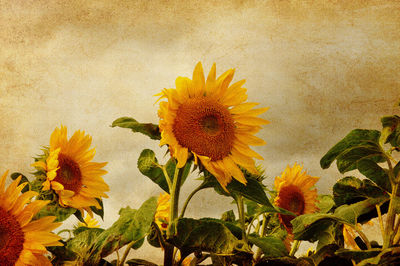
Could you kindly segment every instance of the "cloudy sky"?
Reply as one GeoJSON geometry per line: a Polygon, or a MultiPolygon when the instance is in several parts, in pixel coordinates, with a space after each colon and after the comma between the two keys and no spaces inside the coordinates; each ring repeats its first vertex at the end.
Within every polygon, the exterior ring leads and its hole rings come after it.
{"type": "MultiPolygon", "coordinates": [[[[331,193],[331,187],[340,176],[336,169],[322,170],[318,162],[326,151],[353,128],[380,128],[379,116],[400,112],[394,105],[400,97],[400,4],[395,1],[119,1],[40,1],[0,0],[0,109],[2,125],[0,130],[1,158],[0,170],[20,171],[28,175],[31,171],[32,156],[38,154],[42,145],[48,145],[51,132],[62,124],[68,127],[70,134],[81,128],[92,135],[97,152],[95,161],[108,161],[106,181],[110,186],[109,199],[105,200],[106,215],[103,225],[108,226],[115,221],[119,209],[126,206],[137,207],[148,197],[158,195],[162,191],[138,172],[136,164],[140,151],[145,148],[152,148],[162,160],[166,148],[159,148],[158,143],[124,129],[110,127],[112,121],[121,116],[130,116],[142,122],[158,123],[156,99],[153,95],[165,88],[173,87],[177,76],[191,76],[196,62],[201,61],[206,72],[216,63],[218,75],[230,68],[236,68],[234,82],[245,78],[250,100],[271,108],[262,117],[271,121],[258,135],[267,141],[267,146],[255,148],[266,160],[259,162],[266,170],[267,179],[264,183],[271,187],[274,178],[289,164],[302,163],[311,175],[322,177],[316,187],[322,193],[331,193]]],[[[199,193],[188,208],[187,215],[191,217],[219,216],[221,212],[233,208],[229,199],[218,196],[210,190],[199,193]]],[[[150,248],[144,248],[131,255],[155,260],[150,248]]],[[[191,178],[183,188],[183,198],[199,183],[191,178]]]]}

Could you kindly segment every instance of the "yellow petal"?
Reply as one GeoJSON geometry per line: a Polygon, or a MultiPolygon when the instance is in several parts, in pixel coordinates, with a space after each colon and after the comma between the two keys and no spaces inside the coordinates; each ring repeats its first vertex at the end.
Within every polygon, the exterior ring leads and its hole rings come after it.
{"type": "Polygon", "coordinates": [[[192,77],[193,83],[193,91],[194,97],[197,97],[203,94],[205,87],[205,81],[204,74],[201,62],[199,62],[196,66],[193,73],[193,79],[192,77]]]}

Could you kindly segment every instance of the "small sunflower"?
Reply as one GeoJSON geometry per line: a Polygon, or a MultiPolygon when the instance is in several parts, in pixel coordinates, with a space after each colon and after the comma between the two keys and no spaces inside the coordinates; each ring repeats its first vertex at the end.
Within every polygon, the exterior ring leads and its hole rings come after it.
{"type": "Polygon", "coordinates": [[[170,195],[167,193],[160,194],[160,195],[158,199],[156,211],[155,216],[155,222],[159,228],[160,230],[165,232],[168,226],[169,221],[170,209],[170,195]]]}
{"type": "Polygon", "coordinates": [[[261,125],[268,124],[269,122],[257,116],[265,112],[268,108],[252,109],[259,103],[247,102],[246,88],[242,88],[245,80],[239,81],[229,86],[234,74],[234,70],[230,69],[216,79],[216,67],[214,63],[206,80],[205,80],[202,66],[200,62],[195,67],[192,80],[181,76],[176,79],[176,89],[164,89],[159,95],[161,100],[166,97],[167,101],[161,101],[158,113],[160,120],[159,126],[161,133],[160,145],[168,144],[172,155],[177,159],[179,168],[184,166],[191,153],[196,163],[200,160],[203,166],[216,177],[220,184],[225,188],[233,177],[245,185],[246,180],[239,166],[243,167],[252,173],[258,174],[253,157],[263,159],[259,154],[249,148],[249,145],[264,145],[265,141],[253,135],[261,129],[261,125]]]}
{"type": "Polygon", "coordinates": [[[50,140],[49,154],[45,161],[40,160],[34,163],[33,166],[46,172],[46,179],[43,183],[43,190],[53,189],[59,196],[59,202],[61,206],[70,206],[80,210],[85,209],[92,215],[90,208],[91,205],[100,210],[102,208],[96,199],[103,197],[107,198],[106,191],[109,191],[109,187],[103,180],[102,176],[107,173],[103,168],[107,163],[103,163],[91,162],[95,154],[95,148],[90,149],[92,138],[83,131],[76,131],[70,139],[67,138],[67,128],[63,126],[56,128],[52,134],[50,140]]]}
{"type": "MultiPolygon", "coordinates": [[[[277,192],[277,196],[275,199],[275,205],[287,210],[288,210],[297,215],[312,213],[318,210],[316,205],[317,197],[317,188],[312,189],[317,181],[319,180],[319,177],[313,177],[302,171],[303,167],[295,163],[293,167],[287,167],[280,177],[275,177],[275,188],[277,192]]],[[[290,235],[292,232],[292,227],[291,220],[294,219],[294,216],[278,214],[281,221],[290,235]]]]}
{"type": "Polygon", "coordinates": [[[84,223],[80,222],[78,223],[78,227],[83,227],[94,228],[98,228],[100,227],[97,220],[93,218],[89,215],[87,215],[84,219],[84,223]]]}
{"type": "Polygon", "coordinates": [[[38,211],[48,204],[49,201],[43,201],[39,200],[29,203],[32,198],[39,194],[33,191],[29,191],[20,195],[21,191],[28,183],[19,184],[21,176],[14,180],[5,191],[5,182],[8,171],[0,178],[0,265],[10,266],[13,265],[19,266],[24,265],[51,265],[50,261],[46,258],[45,254],[47,253],[46,246],[63,246],[59,241],[60,237],[50,232],[62,223],[52,223],[57,218],[54,216],[49,216],[33,221],[32,218],[38,211]]]}

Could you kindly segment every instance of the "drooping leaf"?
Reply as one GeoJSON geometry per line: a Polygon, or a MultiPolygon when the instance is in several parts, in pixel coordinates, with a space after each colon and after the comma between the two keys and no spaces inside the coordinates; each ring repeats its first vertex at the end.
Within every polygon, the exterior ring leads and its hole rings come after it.
{"type": "Polygon", "coordinates": [[[356,265],[362,266],[369,265],[399,265],[400,261],[400,247],[392,247],[381,251],[378,255],[363,260],[356,265]]]}
{"type": "Polygon", "coordinates": [[[103,231],[91,242],[87,242],[88,247],[90,252],[88,252],[83,261],[89,265],[97,265],[100,259],[112,253],[127,244],[135,240],[136,242],[133,248],[138,248],[143,242],[144,237],[149,233],[156,209],[157,202],[157,198],[152,197],[144,202],[138,210],[132,209],[128,207],[121,209],[119,213],[120,215],[119,219],[109,228],[103,231]]]}
{"type": "Polygon", "coordinates": [[[322,168],[324,169],[328,168],[335,159],[346,150],[350,150],[355,147],[365,146],[373,150],[377,145],[379,141],[380,132],[376,130],[355,129],[347,135],[326,153],[323,157],[320,162],[322,168]]]}
{"type": "Polygon", "coordinates": [[[212,218],[206,217],[208,218],[202,218],[198,220],[201,221],[205,221],[205,222],[209,221],[213,222],[220,223],[227,227],[231,232],[237,239],[242,239],[242,230],[239,225],[238,222],[232,221],[225,221],[213,218],[212,218]]]}
{"type": "Polygon", "coordinates": [[[26,176],[23,175],[23,174],[16,172],[11,174],[11,178],[12,180],[16,180],[20,175],[21,177],[21,179],[18,185],[22,184],[26,182],[28,183],[22,190],[21,192],[24,193],[29,190],[30,183],[26,176]]]}
{"type": "Polygon", "coordinates": [[[198,220],[187,218],[182,218],[178,220],[177,227],[177,232],[172,241],[173,244],[180,249],[183,255],[189,254],[195,251],[201,251],[215,253],[213,254],[226,255],[233,254],[237,252],[251,252],[249,248],[241,241],[236,238],[227,227],[220,222],[205,220],[198,220]]]}
{"type": "MultiPolygon", "coordinates": [[[[158,165],[158,161],[153,151],[149,149],[144,149],[141,153],[139,157],[137,165],[140,172],[144,175],[148,177],[155,183],[161,187],[165,192],[169,193],[168,183],[162,169],[158,165]]],[[[171,158],[165,166],[168,175],[172,183],[172,181],[176,166],[175,160],[171,158]]],[[[182,177],[181,186],[182,186],[189,174],[192,163],[192,161],[188,161],[184,167],[179,170],[183,172],[182,177]]]]}
{"type": "Polygon", "coordinates": [[[260,248],[262,251],[265,257],[279,257],[288,256],[288,253],[284,244],[282,240],[278,238],[273,236],[269,236],[261,237],[254,235],[249,235],[249,243],[253,244],[260,248]]]}
{"type": "Polygon", "coordinates": [[[377,198],[384,197],[387,193],[367,179],[362,180],[353,176],[349,176],[341,179],[333,186],[333,190],[334,200],[337,206],[345,204],[350,204],[358,202],[368,198],[377,198]]]}
{"type": "Polygon", "coordinates": [[[384,160],[380,149],[375,145],[364,145],[350,148],[344,151],[336,157],[337,161],[337,166],[338,170],[342,173],[346,173],[347,172],[358,168],[358,163],[364,160],[371,160],[377,162],[383,162],[384,160]]]}
{"type": "Polygon", "coordinates": [[[44,207],[36,214],[35,219],[39,219],[48,216],[55,216],[57,217],[55,221],[56,222],[61,222],[65,220],[77,211],[75,208],[68,207],[64,208],[57,204],[53,203],[49,204],[44,207]]]}
{"type": "Polygon", "coordinates": [[[116,127],[127,128],[131,129],[134,132],[138,132],[148,136],[152,139],[156,140],[160,140],[161,136],[158,125],[157,125],[150,123],[140,123],[134,119],[130,117],[122,117],[117,119],[112,123],[112,127],[116,127]]]}
{"type": "Polygon", "coordinates": [[[381,167],[375,162],[373,160],[365,159],[366,160],[361,160],[357,163],[357,167],[361,174],[362,174],[366,177],[371,180],[375,183],[380,187],[389,192],[391,192],[391,185],[387,170],[381,167]]]}

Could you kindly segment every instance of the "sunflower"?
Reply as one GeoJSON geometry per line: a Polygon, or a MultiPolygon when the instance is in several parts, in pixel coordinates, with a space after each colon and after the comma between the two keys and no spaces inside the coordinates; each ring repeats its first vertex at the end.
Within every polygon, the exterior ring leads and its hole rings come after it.
{"type": "Polygon", "coordinates": [[[91,162],[95,154],[95,148],[90,149],[92,138],[83,131],[76,131],[68,141],[67,136],[67,128],[63,126],[56,128],[52,134],[50,140],[49,154],[45,161],[39,160],[32,165],[46,172],[46,179],[43,183],[43,190],[53,189],[59,196],[59,202],[61,206],[69,206],[80,210],[85,209],[92,216],[91,206],[102,209],[97,199],[103,197],[108,197],[104,192],[109,191],[109,187],[103,180],[102,176],[107,173],[103,168],[107,163],[103,163],[91,162]]]}
{"type": "Polygon", "coordinates": [[[84,223],[80,222],[79,222],[77,226],[80,227],[94,228],[98,228],[100,227],[97,220],[93,218],[89,215],[87,215],[84,219],[84,223]]]}
{"type": "Polygon", "coordinates": [[[33,221],[32,217],[50,201],[39,200],[29,203],[32,198],[39,194],[33,191],[29,191],[20,195],[20,193],[27,183],[18,185],[21,180],[21,176],[14,180],[5,191],[5,182],[8,171],[0,178],[0,264],[5,266],[18,265],[51,265],[50,261],[46,258],[45,254],[47,253],[46,246],[63,246],[59,241],[60,237],[50,232],[62,223],[52,223],[57,218],[54,216],[49,216],[33,221]]]}
{"type": "MultiPolygon", "coordinates": [[[[288,210],[297,215],[312,213],[318,210],[316,205],[317,197],[317,188],[312,189],[315,184],[319,179],[319,177],[313,177],[302,171],[303,167],[295,163],[293,167],[287,167],[280,177],[275,177],[275,188],[277,192],[277,196],[275,199],[275,205],[287,210],[288,210]]],[[[293,216],[279,214],[279,218],[287,230],[290,235],[292,232],[292,227],[291,220],[295,217],[293,216]]]]}
{"type": "Polygon", "coordinates": [[[192,80],[184,77],[177,77],[175,89],[164,89],[159,95],[161,100],[166,97],[167,101],[161,101],[158,113],[160,120],[159,126],[161,133],[160,146],[167,144],[172,155],[177,159],[179,168],[183,167],[192,153],[196,164],[199,160],[208,171],[213,174],[224,188],[234,178],[246,185],[246,180],[239,166],[243,167],[252,173],[258,174],[253,157],[263,159],[259,154],[249,148],[249,145],[264,145],[265,141],[253,135],[261,129],[261,125],[267,124],[268,121],[256,116],[263,113],[269,108],[252,109],[259,103],[247,102],[246,88],[242,88],[245,80],[239,81],[229,86],[234,74],[234,70],[230,69],[216,79],[216,67],[214,63],[206,81],[200,61],[195,67],[192,80]]]}
{"type": "Polygon", "coordinates": [[[168,227],[170,211],[170,195],[167,193],[160,194],[160,195],[158,199],[156,211],[155,216],[155,223],[157,224],[161,231],[166,231],[167,227],[168,227]]]}

